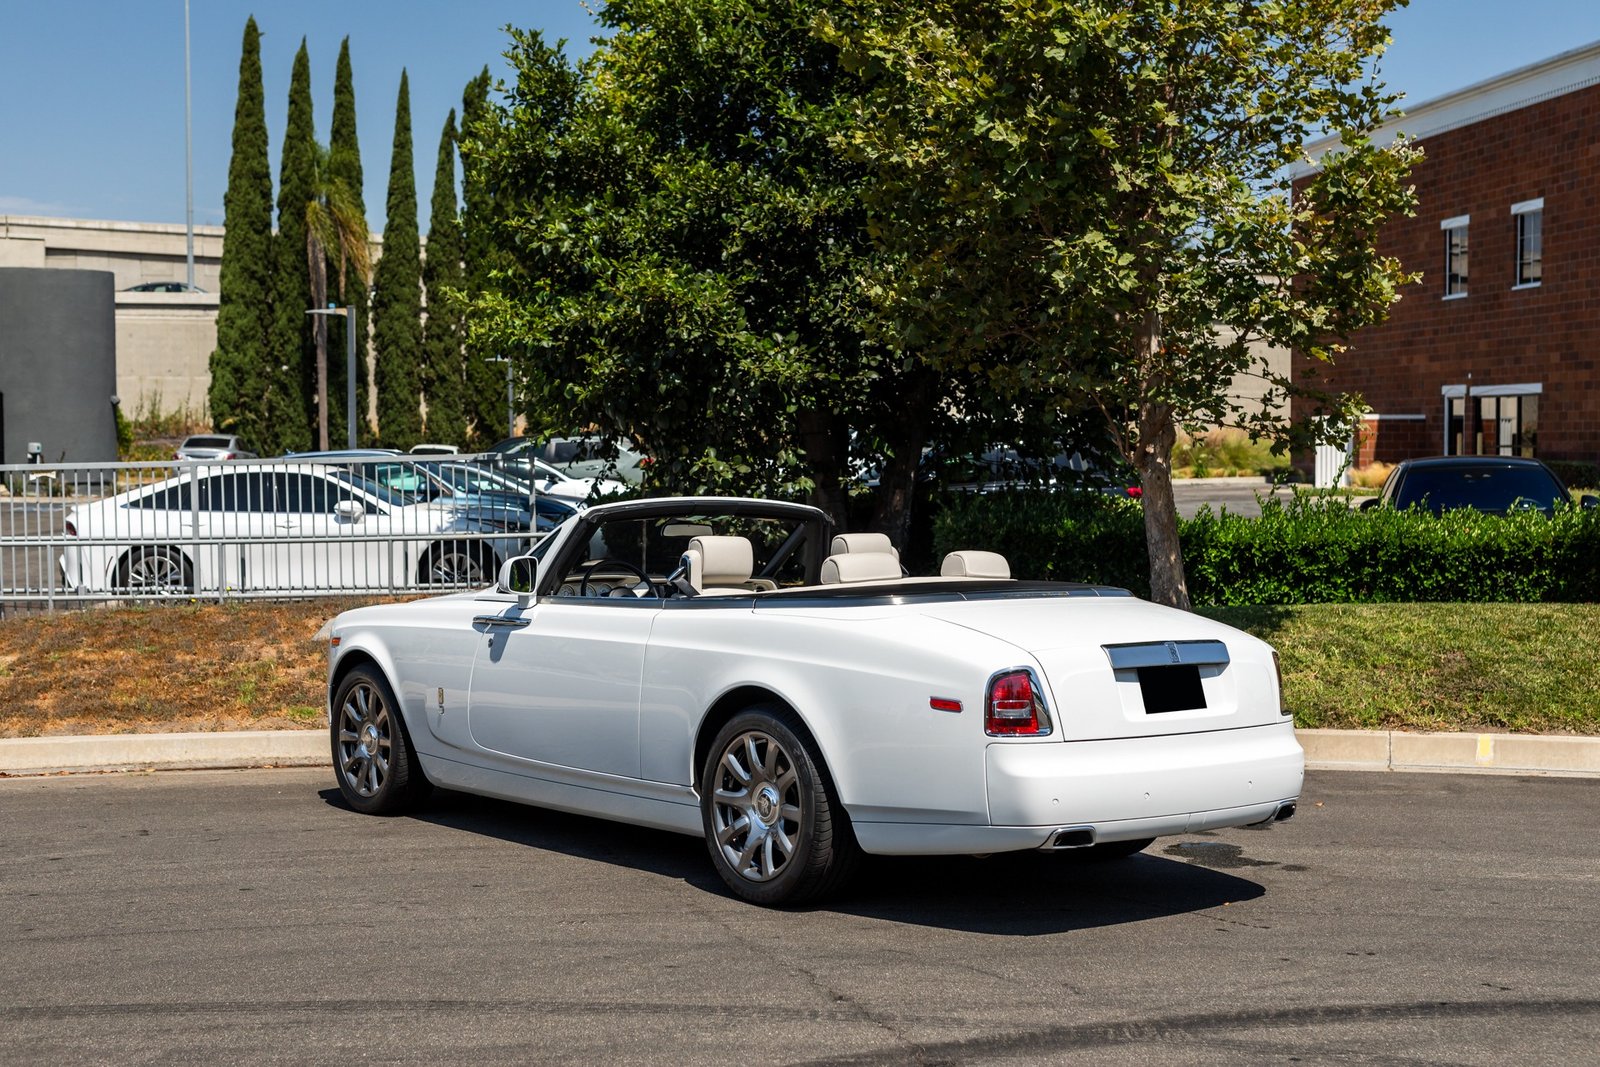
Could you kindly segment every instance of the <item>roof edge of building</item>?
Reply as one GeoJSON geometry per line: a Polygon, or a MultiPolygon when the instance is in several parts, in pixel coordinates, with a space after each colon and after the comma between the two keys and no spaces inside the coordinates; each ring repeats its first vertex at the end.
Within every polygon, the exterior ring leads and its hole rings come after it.
{"type": "MultiPolygon", "coordinates": [[[[1600,41],[1596,41],[1492,77],[1419,104],[1381,125],[1372,138],[1377,143],[1389,143],[1401,134],[1419,140],[1473,124],[1600,84],[1600,41]]],[[[1291,168],[1294,179],[1314,172],[1322,156],[1341,147],[1342,139],[1336,134],[1306,144],[1308,160],[1291,168]]]]}

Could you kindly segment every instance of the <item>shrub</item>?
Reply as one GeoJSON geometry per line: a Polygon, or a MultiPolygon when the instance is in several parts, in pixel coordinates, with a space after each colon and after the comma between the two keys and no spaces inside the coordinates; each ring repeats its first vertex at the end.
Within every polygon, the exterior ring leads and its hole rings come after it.
{"type": "MultiPolygon", "coordinates": [[[[1342,499],[1301,495],[1286,503],[1266,499],[1260,519],[1208,511],[1179,523],[1190,594],[1195,605],[1299,604],[1325,602],[1443,601],[1600,601],[1600,510],[1565,509],[1550,518],[1531,511],[1495,516],[1462,510],[1436,517],[1424,511],[1352,511],[1342,499]]],[[[939,554],[958,548],[988,548],[1008,556],[1015,577],[1084,581],[1126,587],[1143,596],[1148,593],[1148,567],[1139,505],[1087,494],[1022,491],[950,500],[934,521],[934,542],[939,554]]]]}
{"type": "Polygon", "coordinates": [[[1243,430],[1235,428],[1215,428],[1198,437],[1181,432],[1173,450],[1172,463],[1175,470],[1186,471],[1195,478],[1238,475],[1286,473],[1292,465],[1288,455],[1274,456],[1267,444],[1253,439],[1243,430]]]}
{"type": "Polygon", "coordinates": [[[1562,480],[1568,489],[1600,489],[1600,464],[1582,461],[1556,460],[1546,462],[1562,480]]]}

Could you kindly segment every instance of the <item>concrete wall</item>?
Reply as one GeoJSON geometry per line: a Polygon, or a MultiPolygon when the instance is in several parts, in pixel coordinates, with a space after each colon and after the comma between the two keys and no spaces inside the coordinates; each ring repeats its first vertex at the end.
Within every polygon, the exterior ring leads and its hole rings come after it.
{"type": "Polygon", "coordinates": [[[25,463],[27,442],[40,442],[45,463],[116,461],[118,453],[112,396],[116,395],[113,277],[107,272],[37,268],[0,267],[0,417],[5,421],[0,436],[0,462],[25,463]]]}
{"type": "Polygon", "coordinates": [[[218,280],[224,230],[217,226],[195,227],[195,283],[204,293],[136,293],[122,291],[146,282],[184,282],[187,274],[187,235],[182,225],[10,216],[0,216],[0,266],[108,272],[115,290],[115,391],[122,398],[124,414],[131,417],[139,410],[204,412],[209,381],[209,357],[215,346],[218,280]]]}

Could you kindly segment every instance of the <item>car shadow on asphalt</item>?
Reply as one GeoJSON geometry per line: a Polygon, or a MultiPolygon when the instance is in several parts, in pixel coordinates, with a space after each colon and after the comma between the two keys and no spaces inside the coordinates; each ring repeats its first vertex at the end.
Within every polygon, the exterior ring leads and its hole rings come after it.
{"type": "MultiPolygon", "coordinates": [[[[836,896],[798,910],[853,915],[909,925],[1008,936],[1052,934],[1124,924],[1212,909],[1266,895],[1262,884],[1205,865],[1208,859],[1166,858],[1161,840],[1144,853],[1122,860],[1098,861],[1080,853],[1007,853],[986,857],[865,857],[853,880],[836,896]]],[[[409,819],[577,858],[678,879],[694,890],[734,899],[713,869],[702,841],[693,837],[439,789],[409,819]]],[[[336,788],[318,791],[328,805],[350,811],[336,788]]],[[[1234,857],[1228,866],[1250,866],[1234,857]]]]}

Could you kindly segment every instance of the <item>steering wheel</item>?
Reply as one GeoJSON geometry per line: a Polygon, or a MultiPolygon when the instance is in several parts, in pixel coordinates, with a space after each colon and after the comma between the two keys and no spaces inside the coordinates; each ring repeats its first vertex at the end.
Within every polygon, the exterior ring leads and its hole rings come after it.
{"type": "Polygon", "coordinates": [[[617,558],[607,557],[596,561],[585,567],[580,577],[579,597],[587,597],[590,578],[597,572],[606,568],[625,570],[636,576],[651,589],[650,595],[659,596],[651,579],[643,569],[632,563],[617,558]]]}

